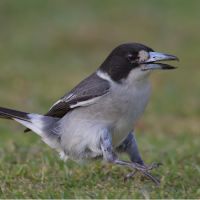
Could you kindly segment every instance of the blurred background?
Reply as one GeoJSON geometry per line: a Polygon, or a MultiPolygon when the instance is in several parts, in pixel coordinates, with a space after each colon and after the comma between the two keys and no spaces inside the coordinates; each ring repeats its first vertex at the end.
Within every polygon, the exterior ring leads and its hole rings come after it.
{"type": "MultiPolygon", "coordinates": [[[[128,0],[82,0],[68,1],[60,0],[56,1],[50,0],[21,0],[17,1],[11,0],[1,0],[0,5],[0,106],[38,113],[45,113],[55,101],[98,67],[113,48],[122,43],[131,42],[143,43],[157,51],[173,54],[180,58],[180,62],[175,64],[179,68],[173,71],[157,71],[151,76],[153,88],[152,97],[144,116],[138,124],[137,137],[144,158],[147,162],[160,161],[165,163],[161,172],[164,187],[168,192],[146,193],[152,197],[158,198],[167,197],[196,197],[200,195],[199,185],[200,173],[199,133],[200,129],[200,72],[199,68],[200,58],[200,1],[174,0],[142,0],[138,1],[128,0]]],[[[13,122],[0,120],[0,178],[1,182],[0,189],[1,197],[13,198],[12,193],[20,197],[62,197],[60,191],[56,189],[50,196],[45,196],[51,187],[55,190],[54,185],[48,185],[48,172],[50,178],[53,173],[57,173],[57,180],[54,176],[55,185],[59,182],[63,174],[69,172],[70,164],[64,172],[60,172],[64,165],[57,158],[57,154],[44,145],[37,136],[30,134],[24,134],[21,126],[13,122]],[[34,180],[27,176],[29,170],[33,171],[34,177],[41,177],[38,168],[46,167],[43,183],[45,183],[40,189],[36,188],[37,195],[32,193],[34,180]],[[49,161],[59,171],[48,169],[49,161]],[[22,185],[31,184],[28,188],[21,187],[17,184],[21,180],[22,185]],[[4,182],[7,177],[9,181],[8,185],[4,182]],[[16,173],[20,174],[18,179],[16,173]]],[[[96,196],[85,188],[83,193],[76,191],[80,185],[68,186],[63,178],[65,192],[63,197],[112,197],[145,197],[143,192],[139,192],[134,189],[135,193],[126,196],[126,187],[121,194],[113,192],[107,194],[105,188],[96,190],[96,196]]],[[[79,167],[72,164],[78,174],[73,176],[81,177],[79,167]]],[[[98,174],[98,164],[94,164],[94,174],[98,174]]],[[[88,177],[89,170],[85,167],[84,172],[88,177]]],[[[95,181],[91,177],[91,182],[95,181]]]]}

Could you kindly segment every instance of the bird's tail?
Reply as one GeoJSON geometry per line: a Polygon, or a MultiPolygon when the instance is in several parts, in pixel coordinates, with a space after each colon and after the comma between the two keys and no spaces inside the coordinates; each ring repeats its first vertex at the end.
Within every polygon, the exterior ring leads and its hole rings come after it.
{"type": "Polygon", "coordinates": [[[47,133],[50,128],[57,120],[57,118],[50,117],[37,114],[29,113],[6,108],[0,107],[0,118],[15,120],[16,121],[28,128],[30,129],[39,135],[43,137],[45,133],[47,133]]]}

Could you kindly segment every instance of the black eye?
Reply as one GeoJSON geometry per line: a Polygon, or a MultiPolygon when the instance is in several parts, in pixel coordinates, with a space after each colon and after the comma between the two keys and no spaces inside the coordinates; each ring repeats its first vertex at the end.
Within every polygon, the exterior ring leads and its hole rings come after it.
{"type": "Polygon", "coordinates": [[[128,54],[127,57],[128,61],[130,61],[130,62],[134,60],[134,59],[132,54],[128,54]]]}
{"type": "Polygon", "coordinates": [[[129,54],[128,53],[127,58],[130,63],[133,63],[135,60],[135,56],[131,55],[133,54],[129,54]]]}

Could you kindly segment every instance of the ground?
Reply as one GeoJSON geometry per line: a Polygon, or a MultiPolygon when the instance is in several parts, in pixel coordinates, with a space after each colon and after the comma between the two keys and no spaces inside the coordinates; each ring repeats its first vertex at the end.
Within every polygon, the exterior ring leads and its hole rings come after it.
{"type": "Polygon", "coordinates": [[[161,186],[157,187],[149,181],[138,175],[133,179],[123,182],[123,176],[129,171],[120,167],[110,165],[97,161],[78,164],[71,161],[65,163],[61,161],[56,153],[40,141],[39,137],[31,133],[23,133],[23,127],[12,121],[0,120],[0,198],[200,198],[200,154],[199,150],[200,110],[200,94],[199,47],[200,39],[199,35],[200,1],[175,0],[129,1],[108,0],[80,1],[33,1],[21,0],[19,1],[0,1],[0,8],[0,106],[15,108],[21,110],[38,113],[45,113],[53,103],[67,91],[99,66],[111,49],[121,43],[133,41],[143,43],[158,51],[177,55],[180,59],[180,63],[173,63],[180,68],[173,71],[155,72],[151,77],[153,92],[151,100],[144,115],[138,124],[136,131],[137,140],[144,159],[147,163],[156,162],[163,162],[162,166],[152,173],[161,179],[161,186]]]}

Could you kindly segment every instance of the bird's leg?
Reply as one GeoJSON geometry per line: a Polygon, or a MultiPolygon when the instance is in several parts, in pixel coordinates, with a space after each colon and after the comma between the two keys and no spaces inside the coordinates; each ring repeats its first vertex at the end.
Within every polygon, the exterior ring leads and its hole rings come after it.
{"type": "MultiPolygon", "coordinates": [[[[150,170],[155,169],[153,168],[158,168],[160,165],[160,163],[154,163],[150,165],[146,165],[141,157],[136,140],[135,138],[134,131],[130,132],[123,142],[118,146],[116,150],[122,152],[126,152],[129,156],[131,161],[137,163],[146,167],[150,170]]],[[[130,173],[124,178],[126,179],[134,176],[136,174],[134,173],[130,173]]]]}
{"type": "MultiPolygon", "coordinates": [[[[116,149],[118,152],[123,152],[127,153],[129,157],[132,162],[135,162],[139,164],[144,165],[144,162],[142,158],[141,157],[136,140],[135,138],[134,131],[131,131],[125,139],[116,149]]],[[[135,171],[130,173],[125,176],[124,180],[126,180],[133,177],[138,171],[135,171]]]]}
{"type": "Polygon", "coordinates": [[[119,146],[115,149],[120,152],[124,152],[128,154],[129,157],[132,162],[135,162],[139,164],[144,165],[144,162],[142,158],[141,157],[138,147],[134,134],[134,131],[131,131],[125,139],[120,145],[121,146],[119,146]]]}
{"type": "Polygon", "coordinates": [[[130,162],[124,161],[119,159],[115,153],[114,153],[112,145],[112,140],[109,131],[106,130],[102,136],[101,139],[101,148],[103,153],[103,157],[107,162],[111,162],[111,163],[119,165],[128,167],[134,170],[134,172],[136,171],[141,173],[145,176],[151,180],[157,185],[159,185],[159,180],[158,180],[149,173],[149,171],[153,168],[151,167],[149,168],[148,166],[141,164],[140,164],[136,162],[130,162]]]}

